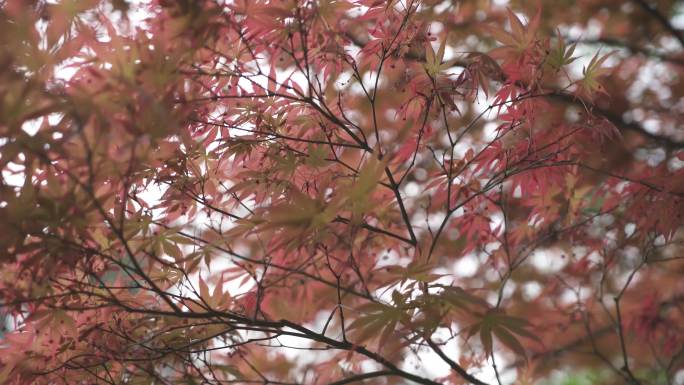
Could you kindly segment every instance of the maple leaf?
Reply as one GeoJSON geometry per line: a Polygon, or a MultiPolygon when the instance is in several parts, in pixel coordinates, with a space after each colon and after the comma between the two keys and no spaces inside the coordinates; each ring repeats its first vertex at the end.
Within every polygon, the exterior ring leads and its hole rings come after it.
{"type": "Polygon", "coordinates": [[[600,52],[596,52],[590,61],[582,70],[583,78],[577,82],[577,87],[576,94],[588,100],[594,100],[598,94],[608,95],[603,85],[600,85],[599,78],[608,73],[609,69],[602,66],[605,61],[615,53],[615,50],[599,57],[600,52]]]}
{"type": "Polygon", "coordinates": [[[436,53],[429,42],[426,43],[425,52],[426,61],[424,65],[425,70],[430,77],[435,77],[441,72],[452,67],[459,62],[457,58],[446,61],[444,61],[445,52],[447,44],[448,37],[445,37],[442,41],[436,53]]]}
{"type": "Polygon", "coordinates": [[[468,327],[468,337],[469,337],[479,332],[480,340],[487,355],[491,355],[493,351],[493,336],[495,336],[506,346],[512,350],[517,354],[526,358],[526,354],[525,349],[516,337],[516,335],[526,337],[534,340],[540,342],[539,338],[529,330],[530,324],[525,319],[509,316],[497,309],[492,309],[485,313],[480,321],[468,327]]]}
{"type": "Polygon", "coordinates": [[[577,58],[573,56],[577,43],[574,43],[567,46],[565,40],[558,31],[556,45],[551,49],[547,58],[547,63],[552,66],[553,69],[557,71],[565,66],[574,62],[577,58]]]}

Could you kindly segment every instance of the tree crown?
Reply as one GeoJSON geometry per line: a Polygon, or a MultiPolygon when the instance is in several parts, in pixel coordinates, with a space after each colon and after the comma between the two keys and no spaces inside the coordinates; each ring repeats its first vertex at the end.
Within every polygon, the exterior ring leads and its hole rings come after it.
{"type": "Polygon", "coordinates": [[[215,384],[238,383],[289,384],[458,384],[551,383],[559,372],[587,374],[595,384],[681,384],[684,365],[682,226],[684,207],[684,137],[680,134],[684,35],[673,23],[677,2],[617,1],[540,2],[533,7],[514,1],[507,7],[484,1],[374,0],[158,0],[138,5],[119,0],[60,1],[8,0],[0,3],[0,236],[0,296],[6,327],[0,342],[0,382],[11,384],[215,384]]]}

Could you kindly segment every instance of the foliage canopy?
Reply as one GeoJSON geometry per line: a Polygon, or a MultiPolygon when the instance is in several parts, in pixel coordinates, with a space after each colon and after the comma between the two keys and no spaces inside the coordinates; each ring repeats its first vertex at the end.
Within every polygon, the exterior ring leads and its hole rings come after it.
{"type": "MultiPolygon", "coordinates": [[[[561,371],[584,373],[595,384],[680,384],[684,366],[684,262],[682,255],[684,200],[684,84],[684,34],[674,21],[683,5],[671,0],[502,1],[466,0],[156,0],[135,5],[120,0],[0,1],[0,311],[6,326],[0,341],[0,382],[8,384],[404,384],[460,384],[549,383],[561,371]]],[[[569,378],[564,383],[585,383],[587,379],[569,378]]]]}

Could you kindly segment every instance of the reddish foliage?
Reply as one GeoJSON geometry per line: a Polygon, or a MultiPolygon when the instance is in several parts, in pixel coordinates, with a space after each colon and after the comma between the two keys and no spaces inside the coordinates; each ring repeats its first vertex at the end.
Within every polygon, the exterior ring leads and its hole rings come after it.
{"type": "Polygon", "coordinates": [[[6,327],[0,343],[0,382],[9,384],[184,383],[340,384],[366,381],[379,384],[531,383],[548,377],[552,369],[599,372],[597,383],[670,384],[684,365],[682,223],[684,208],[684,141],[676,130],[682,122],[683,36],[668,20],[676,11],[639,0],[610,13],[619,1],[605,0],[578,2],[570,13],[550,1],[531,10],[511,1],[511,9],[486,2],[341,0],[158,0],[136,6],[120,0],[60,1],[9,0],[0,3],[0,247],[0,296],[6,327]],[[602,25],[599,39],[578,38],[567,25],[591,26],[602,25]],[[414,370],[415,359],[440,361],[414,370]],[[597,49],[596,43],[614,46],[615,51],[597,49]]]}

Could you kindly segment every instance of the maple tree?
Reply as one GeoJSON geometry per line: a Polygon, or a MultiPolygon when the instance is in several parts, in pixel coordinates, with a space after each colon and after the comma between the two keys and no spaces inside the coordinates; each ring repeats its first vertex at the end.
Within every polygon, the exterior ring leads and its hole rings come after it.
{"type": "Polygon", "coordinates": [[[0,312],[6,325],[0,338],[0,382],[8,384],[348,384],[448,384],[561,383],[557,373],[582,373],[594,384],[681,384],[684,365],[684,259],[682,255],[684,199],[684,137],[681,132],[684,61],[684,33],[672,20],[683,8],[676,1],[616,0],[518,2],[403,0],[157,0],[136,5],[119,0],[0,1],[0,312]]]}

